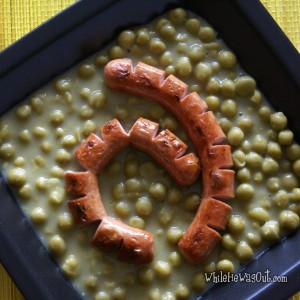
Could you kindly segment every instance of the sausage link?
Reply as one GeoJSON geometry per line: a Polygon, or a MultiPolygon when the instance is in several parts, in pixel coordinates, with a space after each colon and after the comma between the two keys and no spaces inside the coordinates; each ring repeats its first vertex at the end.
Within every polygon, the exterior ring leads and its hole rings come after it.
{"type": "Polygon", "coordinates": [[[85,225],[96,222],[100,222],[93,239],[93,244],[105,252],[112,252],[117,253],[119,259],[125,261],[132,263],[149,263],[153,260],[154,254],[154,242],[153,235],[146,231],[131,227],[118,220],[113,219],[106,214],[102,201],[99,189],[98,180],[97,176],[90,171],[82,172],[73,172],[69,171],[65,173],[66,190],[70,193],[82,197],[68,201],[69,209],[76,224],[81,225],[85,225]]]}
{"type": "Polygon", "coordinates": [[[221,240],[221,235],[213,229],[225,230],[226,225],[231,211],[231,207],[225,203],[211,198],[202,199],[201,208],[197,212],[196,216],[182,238],[179,242],[178,246],[185,258],[191,262],[196,264],[203,261],[208,258],[215,246],[221,240]]]}
{"type": "Polygon", "coordinates": [[[153,235],[146,231],[131,227],[117,220],[107,216],[102,221],[97,229],[92,242],[94,245],[103,251],[108,253],[115,252],[120,260],[132,263],[144,264],[149,263],[153,260],[154,255],[154,251],[153,246],[154,242],[153,235]]]}
{"type": "Polygon", "coordinates": [[[148,154],[164,167],[177,183],[181,185],[189,185],[195,182],[199,175],[200,171],[199,161],[197,157],[192,153],[183,156],[187,149],[187,145],[179,139],[167,129],[162,131],[156,136],[158,124],[142,118],[139,118],[133,126],[130,132],[130,145],[148,154]],[[146,128],[153,128],[148,130],[148,133],[146,128]]]}
{"type": "Polygon", "coordinates": [[[80,146],[75,152],[75,156],[76,156],[79,162],[85,169],[90,171],[96,174],[99,174],[111,159],[120,152],[124,149],[129,146],[129,139],[128,135],[120,124],[117,119],[113,119],[104,125],[100,130],[102,135],[103,140],[96,135],[92,133],[89,136],[80,146]]]}
{"type": "Polygon", "coordinates": [[[229,199],[233,197],[234,193],[234,171],[224,169],[232,166],[232,159],[230,156],[230,146],[215,146],[224,141],[225,135],[211,111],[206,112],[207,106],[197,93],[192,93],[187,95],[187,85],[172,75],[165,78],[165,72],[139,62],[134,69],[131,60],[127,59],[118,59],[110,62],[105,66],[104,73],[107,86],[121,92],[128,92],[140,96],[146,97],[158,102],[171,111],[184,127],[195,148],[201,163],[202,173],[202,201],[194,220],[186,231],[178,245],[180,250],[188,260],[194,263],[201,263],[205,258],[209,256],[212,250],[221,238],[218,232],[206,225],[209,224],[214,224],[214,228],[222,228],[223,220],[227,219],[231,210],[230,206],[214,198],[225,199],[229,199]],[[225,217],[218,222],[215,218],[210,221],[202,214],[207,212],[207,207],[217,207],[220,215],[221,211],[225,217]],[[139,72],[141,68],[144,72],[139,72]]]}
{"type": "Polygon", "coordinates": [[[164,167],[178,184],[183,185],[189,185],[195,182],[199,176],[200,170],[199,160],[195,154],[191,153],[184,155],[187,149],[187,145],[167,129],[162,131],[158,135],[159,124],[140,117],[132,127],[128,134],[125,132],[121,124],[115,119],[105,124],[101,129],[103,140],[92,133],[79,147],[75,152],[79,162],[86,169],[97,174],[108,164],[112,157],[128,146],[132,146],[148,154],[164,167]]]}
{"type": "Polygon", "coordinates": [[[103,218],[106,214],[101,198],[99,191],[98,184],[98,179],[96,175],[88,171],[86,172],[71,172],[69,171],[65,173],[66,190],[71,194],[83,197],[68,201],[68,206],[71,213],[76,224],[88,224],[99,221],[103,218]]]}

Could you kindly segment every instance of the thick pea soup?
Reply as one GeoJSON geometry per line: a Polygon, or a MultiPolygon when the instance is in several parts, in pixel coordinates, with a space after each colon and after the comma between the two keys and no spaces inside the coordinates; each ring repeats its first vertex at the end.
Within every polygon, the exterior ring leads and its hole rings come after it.
{"type": "Polygon", "coordinates": [[[0,146],[1,167],[24,211],[37,230],[40,238],[59,263],[64,274],[71,279],[84,298],[97,300],[112,299],[193,299],[207,288],[206,275],[212,272],[235,272],[263,249],[298,227],[300,208],[300,146],[293,140],[293,132],[288,129],[288,120],[282,112],[275,112],[256,86],[255,80],[240,67],[235,56],[206,21],[183,9],[178,8],[168,12],[147,25],[122,31],[114,42],[43,87],[7,113],[1,117],[0,146]],[[99,185],[105,208],[110,215],[134,227],[150,231],[155,237],[155,257],[152,263],[145,265],[135,265],[119,261],[112,255],[103,253],[91,245],[96,226],[76,226],[67,206],[67,200],[75,198],[65,192],[64,171],[84,171],[74,156],[74,151],[92,132],[98,134],[100,126],[116,117],[125,129],[129,130],[138,117],[144,117],[160,124],[161,129],[169,129],[193,149],[182,126],[164,107],[147,99],[113,91],[106,87],[103,77],[103,68],[111,59],[130,57],[135,65],[139,60],[163,70],[168,74],[173,74],[189,85],[189,90],[198,92],[213,112],[227,137],[227,143],[232,147],[235,175],[235,199],[227,201],[233,208],[226,230],[222,232],[222,240],[207,261],[200,265],[193,265],[185,260],[176,245],[194,217],[201,200],[201,179],[191,186],[182,187],[174,183],[166,171],[147,155],[139,151],[129,148],[114,158],[99,176],[99,185]]]}

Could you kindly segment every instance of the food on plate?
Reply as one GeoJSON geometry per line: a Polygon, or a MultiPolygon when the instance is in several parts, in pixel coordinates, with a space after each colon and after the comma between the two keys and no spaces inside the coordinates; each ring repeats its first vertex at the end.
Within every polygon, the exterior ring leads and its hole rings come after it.
{"type": "Polygon", "coordinates": [[[256,85],[256,81],[239,66],[238,57],[224,43],[221,36],[203,19],[189,11],[177,7],[146,24],[133,28],[123,29],[114,41],[56,78],[1,116],[0,131],[0,149],[1,169],[14,194],[45,245],[59,264],[63,273],[71,280],[85,299],[186,299],[195,297],[209,288],[205,275],[214,272],[236,272],[264,249],[299,227],[300,207],[300,148],[288,126],[288,120],[282,112],[275,112],[256,85]],[[119,144],[112,141],[107,152],[107,166],[91,166],[91,171],[86,172],[74,154],[91,137],[107,148],[106,140],[98,128],[115,119],[119,121],[118,134],[124,137],[133,127],[140,117],[158,124],[162,131],[171,132],[188,146],[186,156],[195,153],[199,157],[202,176],[192,185],[180,186],[156,160],[134,147],[129,146],[125,138],[119,144]],[[97,243],[106,246],[101,233],[119,228],[122,238],[127,226],[151,233],[155,244],[155,254],[151,263],[143,264],[126,263],[115,258],[119,254],[128,259],[132,244],[127,241],[121,252],[107,253],[98,250],[97,243]],[[170,104],[172,92],[158,88],[151,92],[145,88],[140,90],[142,95],[131,95],[138,90],[120,92],[108,87],[104,68],[118,61],[127,68],[153,74],[176,89],[176,101],[170,104]],[[192,237],[196,232],[202,232],[210,249],[194,253],[184,237],[192,237]],[[186,258],[202,260],[220,239],[207,259],[200,264],[189,263],[178,249],[179,244],[186,258]],[[65,172],[71,178],[90,182],[89,188],[65,181],[65,172]],[[105,219],[104,225],[96,235],[99,219],[105,219]],[[232,194],[233,171],[235,175],[234,198],[229,200],[232,194]],[[100,187],[103,207],[95,190],[100,187]],[[94,211],[89,209],[90,204],[99,208],[94,211]],[[97,177],[89,173],[101,171],[97,177]],[[66,186],[74,194],[66,192],[66,186]],[[200,123],[191,126],[194,120],[200,123]]]}

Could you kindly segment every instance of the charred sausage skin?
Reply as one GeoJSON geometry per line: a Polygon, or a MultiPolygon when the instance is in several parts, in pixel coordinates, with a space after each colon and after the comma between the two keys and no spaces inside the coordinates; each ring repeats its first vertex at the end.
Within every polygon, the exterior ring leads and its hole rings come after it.
{"type": "Polygon", "coordinates": [[[165,72],[141,62],[139,62],[134,68],[131,59],[117,59],[111,61],[105,66],[104,73],[105,79],[107,86],[117,91],[130,93],[136,95],[148,98],[158,102],[167,108],[182,124],[189,136],[195,148],[200,160],[202,171],[202,201],[196,214],[195,218],[179,242],[178,247],[186,259],[193,263],[198,264],[205,260],[211,253],[215,246],[220,241],[221,237],[216,230],[225,228],[231,210],[230,206],[219,199],[226,200],[234,197],[234,171],[227,168],[233,166],[230,146],[226,145],[217,145],[224,141],[225,135],[222,130],[212,112],[207,110],[207,105],[196,92],[188,94],[188,86],[173,75],[166,77],[165,72]],[[216,210],[218,218],[215,217],[214,210],[216,210]]]}

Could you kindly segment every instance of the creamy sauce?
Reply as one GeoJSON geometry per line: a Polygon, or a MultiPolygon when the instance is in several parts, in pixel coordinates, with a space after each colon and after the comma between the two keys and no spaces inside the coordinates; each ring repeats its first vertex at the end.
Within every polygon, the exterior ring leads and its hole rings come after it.
{"type": "MultiPolygon", "coordinates": [[[[134,65],[141,60],[174,74],[190,86],[190,91],[198,91],[204,100],[209,96],[217,96],[220,102],[214,113],[222,126],[239,126],[243,117],[251,119],[254,126],[244,130],[243,142],[232,150],[241,150],[244,154],[235,167],[236,172],[246,167],[251,178],[242,180],[254,187],[254,195],[248,202],[235,199],[228,201],[233,208],[232,214],[242,217],[244,229],[232,233],[229,228],[221,234],[230,234],[236,244],[244,240],[250,245],[248,233],[256,235],[258,239],[257,246],[248,246],[257,254],[271,242],[262,239],[261,228],[266,221],[258,221],[249,216],[249,211],[255,207],[265,208],[271,220],[278,222],[280,212],[285,209],[299,213],[298,203],[289,199],[276,206],[273,199],[278,190],[285,190],[289,196],[299,185],[298,178],[292,171],[293,161],[285,157],[288,146],[283,146],[279,170],[266,175],[261,168],[262,162],[253,167],[246,159],[253,150],[253,139],[258,135],[268,142],[278,140],[278,135],[268,122],[263,121],[258,112],[262,106],[270,107],[264,98],[256,105],[253,95],[239,96],[236,91],[226,90],[224,82],[229,79],[234,83],[245,73],[238,65],[227,69],[219,64],[219,53],[228,49],[221,39],[201,43],[198,34],[191,34],[182,24],[174,26],[176,32],[173,40],[169,42],[158,34],[156,29],[160,21],[156,20],[144,27],[151,40],[156,38],[165,43],[165,50],[149,46],[149,42],[137,42],[139,28],[134,29],[135,41],[126,48],[115,48],[118,42],[113,43],[44,87],[20,104],[24,120],[16,116],[17,107],[2,116],[1,145],[10,143],[15,151],[12,159],[2,157],[2,170],[6,175],[16,166],[26,170],[27,193],[20,187],[14,189],[25,213],[31,217],[41,239],[47,246],[56,234],[64,241],[65,249],[54,251],[55,256],[65,272],[86,299],[177,299],[195,297],[205,288],[201,281],[204,272],[214,272],[219,261],[226,259],[232,262],[235,271],[239,271],[240,265],[251,259],[252,255],[244,261],[236,254],[236,245],[231,247],[219,245],[209,259],[201,266],[190,265],[180,254],[176,245],[176,233],[180,236],[186,229],[194,217],[201,192],[200,178],[193,186],[183,188],[176,185],[165,171],[146,155],[134,149],[127,149],[116,157],[99,177],[99,184],[104,205],[109,215],[122,219],[125,223],[138,224],[154,234],[156,254],[153,263],[146,267],[148,271],[141,271],[146,266],[137,266],[117,261],[111,254],[104,254],[92,247],[91,242],[96,226],[61,225],[62,219],[71,221],[66,201],[73,198],[65,193],[63,175],[64,170],[82,171],[73,153],[90,132],[89,126],[97,135],[101,126],[116,116],[128,131],[139,116],[161,123],[161,129],[168,127],[180,138],[189,143],[187,136],[173,116],[157,104],[145,99],[115,92],[106,87],[103,77],[103,67],[106,60],[122,56],[132,58],[134,65]],[[196,46],[201,48],[197,53],[203,52],[203,57],[194,62],[190,59],[188,65],[177,63],[196,46]],[[210,67],[208,80],[197,79],[194,73],[198,62],[203,62],[210,67]],[[143,216],[135,204],[142,197],[146,197],[153,209],[148,216],[143,216]],[[148,190],[156,183],[162,183],[165,189],[157,200],[148,190]],[[87,79],[77,74],[81,66],[88,66],[95,68],[95,73],[87,79]],[[31,214],[37,207],[42,208],[47,216],[39,223],[31,214]],[[268,189],[269,178],[278,178],[281,188],[268,189]],[[232,99],[236,106],[233,112],[221,106],[227,99],[232,99]],[[32,103],[32,98],[39,98],[44,107],[40,113],[32,103]],[[29,105],[30,111],[27,118],[24,106],[29,105]],[[60,114],[54,115],[56,110],[63,112],[63,121],[60,114]],[[77,260],[71,267],[73,254],[77,260]],[[8,127],[9,135],[4,134],[8,127]],[[168,266],[163,272],[159,269],[168,266]]],[[[264,149],[259,154],[262,160],[269,156],[264,149]]],[[[201,28],[211,27],[201,18],[201,28]]],[[[202,31],[202,40],[209,39],[206,35],[202,31]]],[[[285,234],[285,230],[280,228],[280,235],[285,234]]],[[[194,148],[189,145],[189,152],[194,148]]],[[[241,183],[238,178],[236,185],[241,183]]],[[[190,13],[190,18],[196,17],[190,13]]]]}

